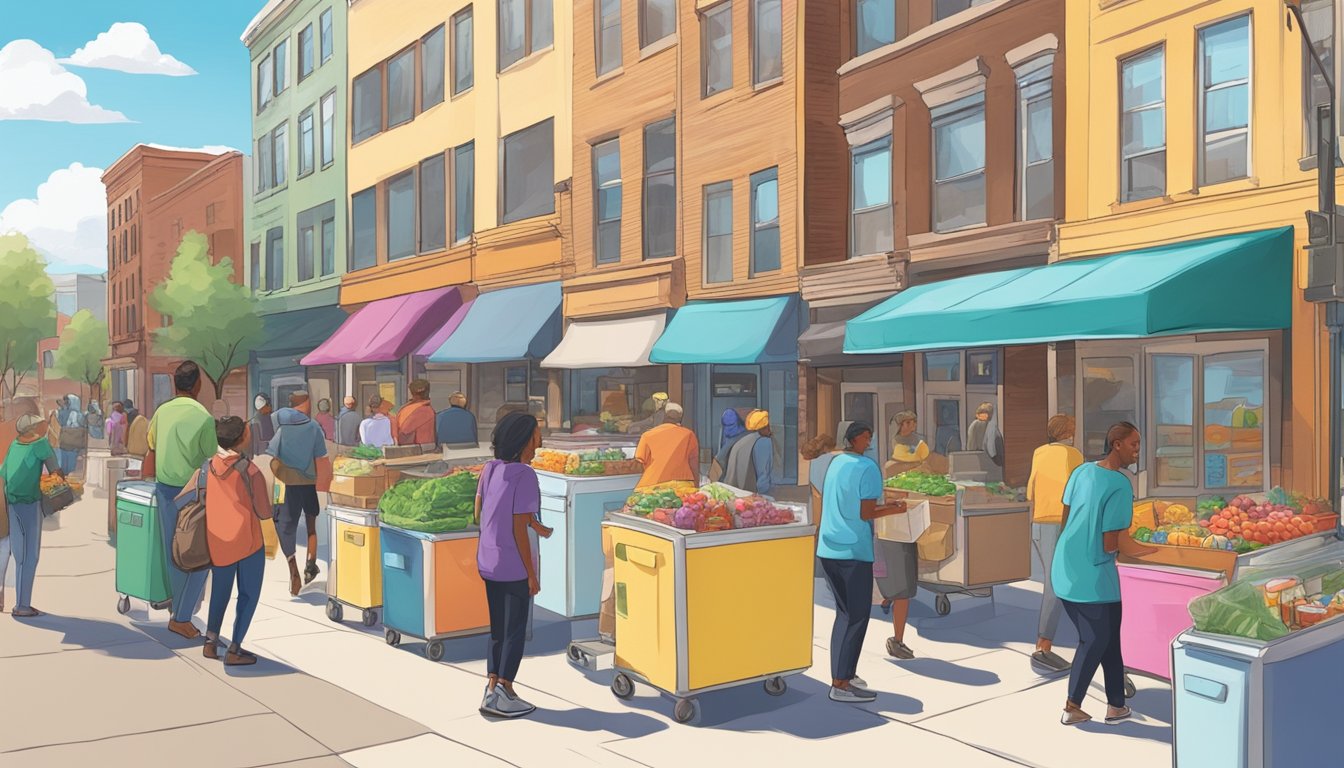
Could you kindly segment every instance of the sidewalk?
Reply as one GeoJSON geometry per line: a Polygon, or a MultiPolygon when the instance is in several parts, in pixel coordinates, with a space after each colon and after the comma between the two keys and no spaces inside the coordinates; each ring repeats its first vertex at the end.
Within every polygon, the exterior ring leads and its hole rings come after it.
{"type": "MultiPolygon", "coordinates": [[[[399,649],[385,645],[381,627],[331,623],[325,616],[325,572],[296,599],[289,598],[284,563],[271,562],[248,646],[268,661],[247,675],[225,674],[219,665],[205,665],[196,644],[182,642],[162,628],[166,616],[135,602],[128,618],[115,615],[111,573],[113,555],[100,531],[105,500],[87,500],[63,514],[62,529],[46,538],[38,585],[39,607],[74,618],[52,617],[28,627],[0,617],[0,675],[18,673],[17,657],[32,655],[18,679],[58,681],[37,693],[50,701],[0,702],[2,722],[23,725],[0,735],[0,753],[37,746],[104,739],[89,755],[134,754],[137,734],[174,728],[190,732],[192,744],[215,738],[212,724],[245,718],[267,729],[247,755],[206,754],[207,765],[262,765],[316,758],[313,766],[350,764],[359,768],[406,768],[457,761],[471,766],[674,765],[750,751],[751,762],[782,766],[835,761],[839,744],[848,755],[889,754],[897,760],[935,760],[945,766],[1074,766],[1084,756],[1097,767],[1170,764],[1170,687],[1136,677],[1139,721],[1114,728],[1092,724],[1072,730],[1057,723],[1066,688],[1062,678],[1042,679],[1029,666],[1040,594],[1033,581],[996,590],[995,600],[953,597],[951,616],[937,617],[929,601],[915,604],[906,640],[920,658],[897,663],[884,655],[889,626],[876,606],[859,671],[881,695],[872,706],[838,706],[827,699],[829,633],[833,615],[825,585],[818,583],[812,670],[789,680],[789,691],[775,699],[756,685],[702,696],[699,727],[675,724],[671,702],[640,686],[631,702],[618,701],[609,690],[611,672],[587,674],[569,665],[564,653],[570,640],[595,637],[595,621],[568,622],[540,611],[518,685],[521,694],[540,708],[531,718],[510,722],[485,721],[477,712],[484,674],[484,637],[448,641],[443,663],[428,662],[419,643],[407,639],[399,649]],[[123,700],[132,685],[145,711],[133,715],[123,700]],[[61,667],[28,666],[47,658],[60,659],[61,667]],[[86,687],[90,692],[72,702],[65,692],[86,687]]],[[[26,752],[24,765],[67,765],[74,755],[49,746],[26,752]]],[[[1089,710],[1104,710],[1098,679],[1089,710]]],[[[1061,637],[1061,653],[1069,658],[1073,639],[1061,637]]],[[[238,724],[232,724],[224,741],[236,741],[238,724]]]]}

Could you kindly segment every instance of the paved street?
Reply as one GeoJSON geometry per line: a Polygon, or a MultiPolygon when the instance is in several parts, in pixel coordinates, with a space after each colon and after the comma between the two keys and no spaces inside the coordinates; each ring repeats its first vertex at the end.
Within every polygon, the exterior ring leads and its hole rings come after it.
{"type": "MultiPolygon", "coordinates": [[[[954,597],[952,615],[939,619],[925,595],[915,609],[907,641],[920,657],[912,662],[893,663],[883,652],[888,627],[876,606],[859,672],[882,696],[863,708],[835,704],[825,699],[831,611],[821,584],[814,629],[814,666],[777,699],[755,686],[703,696],[699,727],[673,723],[671,702],[644,688],[627,704],[609,692],[610,672],[586,675],[568,664],[564,652],[570,639],[595,636],[595,621],[568,623],[542,613],[520,675],[520,693],[540,708],[533,717],[515,722],[489,722],[476,713],[484,670],[482,638],[450,641],[442,664],[425,660],[419,643],[388,647],[379,628],[332,624],[324,615],[324,585],[321,576],[296,600],[289,599],[282,562],[272,562],[248,646],[264,658],[256,667],[239,671],[202,659],[198,643],[183,641],[165,630],[166,615],[135,601],[129,616],[115,613],[113,553],[104,536],[106,500],[90,494],[46,532],[34,603],[50,615],[26,624],[0,618],[0,764],[33,768],[84,764],[112,767],[162,765],[397,768],[422,765],[671,766],[693,759],[719,764],[748,748],[756,765],[824,764],[838,753],[936,761],[945,766],[1077,766],[1145,766],[1170,764],[1170,687],[1136,677],[1139,721],[1112,728],[1096,724],[1068,730],[1057,723],[1065,683],[1041,678],[1029,669],[1038,593],[1031,582],[997,590],[995,601],[954,597]]],[[[1098,681],[1090,710],[1103,711],[1098,681]]],[[[5,604],[14,605],[12,569],[5,604]]]]}

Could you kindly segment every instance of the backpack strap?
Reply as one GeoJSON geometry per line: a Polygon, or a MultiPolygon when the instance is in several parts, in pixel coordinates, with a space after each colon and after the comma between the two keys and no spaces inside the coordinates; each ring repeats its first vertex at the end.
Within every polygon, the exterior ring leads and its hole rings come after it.
{"type": "Polygon", "coordinates": [[[251,462],[244,456],[231,466],[235,468],[242,464],[247,464],[246,468],[238,469],[239,474],[243,481],[248,498],[249,504],[252,508],[255,516],[262,520],[260,512],[256,507],[254,499],[252,482],[248,471],[251,467],[251,462]]]}

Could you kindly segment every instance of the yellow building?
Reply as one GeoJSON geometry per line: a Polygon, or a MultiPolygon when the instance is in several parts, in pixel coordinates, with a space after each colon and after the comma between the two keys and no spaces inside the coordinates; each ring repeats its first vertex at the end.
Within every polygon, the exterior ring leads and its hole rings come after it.
{"type": "Polygon", "coordinates": [[[367,317],[351,316],[347,338],[331,340],[329,352],[349,358],[348,385],[362,404],[379,392],[400,403],[408,378],[428,377],[435,408],[442,408],[453,391],[467,391],[485,429],[502,407],[544,409],[554,384],[536,364],[560,339],[560,284],[572,260],[563,237],[571,172],[572,7],[568,1],[473,3],[463,0],[407,3],[396,0],[352,0],[349,11],[349,110],[348,187],[351,230],[348,268],[341,285],[341,306],[367,317]],[[355,331],[374,320],[388,324],[382,337],[365,340],[355,331]]]}
{"type": "MultiPolygon", "coordinates": [[[[1237,333],[1200,332],[1117,342],[1094,341],[1054,344],[1058,407],[1077,411],[1082,444],[1094,442],[1109,422],[1126,416],[1145,431],[1139,490],[1152,495],[1257,491],[1280,484],[1295,492],[1322,494],[1326,491],[1330,419],[1327,410],[1327,341],[1321,309],[1303,300],[1306,237],[1304,211],[1317,208],[1314,145],[1306,119],[1322,90],[1313,84],[1299,28],[1288,28],[1282,0],[1223,0],[1176,4],[1166,0],[1110,0],[1072,4],[1066,22],[1067,115],[1065,220],[1059,234],[1060,259],[1075,259],[1285,227],[1293,228],[1292,245],[1272,260],[1291,259],[1293,282],[1288,299],[1267,289],[1254,266],[1222,289],[1207,284],[1168,301],[1248,307],[1265,302],[1290,302],[1290,327],[1237,333]]],[[[1307,2],[1308,30],[1323,52],[1333,49],[1331,2],[1307,2]]]]}

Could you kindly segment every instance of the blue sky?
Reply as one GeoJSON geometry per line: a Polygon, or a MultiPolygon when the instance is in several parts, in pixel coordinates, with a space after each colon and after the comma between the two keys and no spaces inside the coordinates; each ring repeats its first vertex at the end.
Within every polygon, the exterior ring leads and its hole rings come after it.
{"type": "MultiPolygon", "coordinates": [[[[64,0],[58,1],[0,0],[0,52],[8,50],[11,68],[22,54],[29,66],[39,66],[52,77],[53,91],[78,87],[69,75],[83,79],[87,103],[55,109],[49,105],[24,111],[14,105],[44,100],[42,94],[6,92],[4,56],[0,53],[0,229],[25,231],[53,263],[53,271],[91,271],[93,244],[75,234],[76,245],[44,231],[62,228],[56,211],[69,207],[70,233],[80,228],[74,218],[88,214],[92,196],[87,184],[95,174],[86,169],[104,169],[136,143],[154,143],[179,147],[226,146],[247,150],[250,134],[248,53],[238,37],[265,0],[64,0]],[[113,48],[90,46],[85,57],[52,65],[44,53],[27,44],[7,45],[27,39],[54,55],[56,60],[67,59],[104,33],[121,34],[112,25],[119,22],[141,23],[165,59],[141,65],[108,58],[89,58],[97,52],[112,54],[113,48]],[[79,122],[21,119],[37,112],[80,120],[121,120],[132,122],[79,122]],[[121,71],[147,68],[159,72],[197,72],[186,76],[121,71]],[[39,206],[11,203],[31,199],[39,206]],[[39,185],[52,182],[39,197],[39,185]],[[63,170],[76,172],[52,177],[63,170]]],[[[125,38],[108,37],[106,45],[125,38]]],[[[85,235],[93,232],[86,221],[85,235]]]]}

